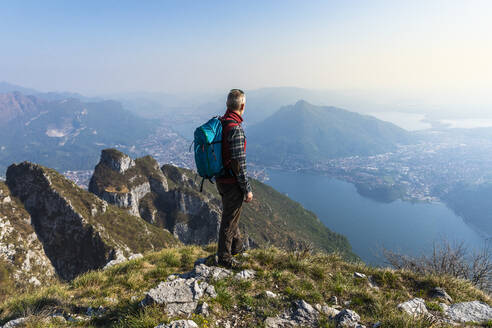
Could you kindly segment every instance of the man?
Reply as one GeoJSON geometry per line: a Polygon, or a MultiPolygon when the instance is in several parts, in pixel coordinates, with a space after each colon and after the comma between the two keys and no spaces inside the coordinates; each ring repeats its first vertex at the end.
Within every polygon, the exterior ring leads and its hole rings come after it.
{"type": "Polygon", "coordinates": [[[218,264],[227,267],[233,267],[236,263],[232,256],[240,253],[243,249],[243,243],[239,229],[239,222],[243,201],[247,202],[251,202],[253,198],[252,190],[247,176],[246,167],[246,139],[241,124],[243,120],[242,117],[245,107],[245,96],[244,92],[238,89],[232,89],[228,95],[226,104],[227,108],[225,115],[221,119],[223,127],[222,146],[222,155],[225,171],[225,175],[216,178],[217,188],[222,198],[223,207],[222,218],[219,232],[218,251],[218,264]]]}

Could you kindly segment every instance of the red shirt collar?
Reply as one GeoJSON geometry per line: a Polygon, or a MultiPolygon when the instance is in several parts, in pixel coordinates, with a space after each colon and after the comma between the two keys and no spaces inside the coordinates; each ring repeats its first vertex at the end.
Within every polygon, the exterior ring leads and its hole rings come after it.
{"type": "Polygon", "coordinates": [[[231,110],[227,109],[226,113],[225,113],[224,117],[230,118],[238,122],[238,123],[242,123],[243,121],[243,120],[242,116],[235,112],[231,110]]]}

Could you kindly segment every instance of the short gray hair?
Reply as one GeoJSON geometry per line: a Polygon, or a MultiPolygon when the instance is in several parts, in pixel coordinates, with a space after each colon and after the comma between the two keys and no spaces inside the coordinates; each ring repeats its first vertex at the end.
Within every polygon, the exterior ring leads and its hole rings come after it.
{"type": "Polygon", "coordinates": [[[241,105],[245,104],[246,99],[245,95],[243,91],[239,89],[231,89],[229,93],[227,99],[226,105],[228,109],[235,110],[236,110],[240,109],[241,105]]]}

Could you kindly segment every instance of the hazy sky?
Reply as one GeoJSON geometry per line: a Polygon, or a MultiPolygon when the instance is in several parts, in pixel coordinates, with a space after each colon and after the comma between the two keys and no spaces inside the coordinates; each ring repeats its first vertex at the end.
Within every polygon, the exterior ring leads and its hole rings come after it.
{"type": "Polygon", "coordinates": [[[329,1],[187,1],[183,0],[169,1],[12,1],[0,1],[0,80],[46,91],[63,90],[92,94],[128,91],[156,91],[169,92],[226,90],[232,87],[248,89],[270,86],[296,86],[306,88],[341,90],[358,90],[381,102],[397,100],[418,106],[425,104],[428,108],[457,104],[492,111],[492,48],[492,1],[453,0],[329,1]]]}

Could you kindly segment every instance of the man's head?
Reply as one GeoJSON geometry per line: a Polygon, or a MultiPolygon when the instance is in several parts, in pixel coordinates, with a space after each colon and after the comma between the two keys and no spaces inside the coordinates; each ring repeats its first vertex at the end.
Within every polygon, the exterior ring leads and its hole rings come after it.
{"type": "Polygon", "coordinates": [[[244,112],[245,102],[245,95],[243,91],[239,89],[231,89],[229,93],[227,99],[226,105],[228,110],[234,111],[240,114],[241,116],[244,112]]]}

